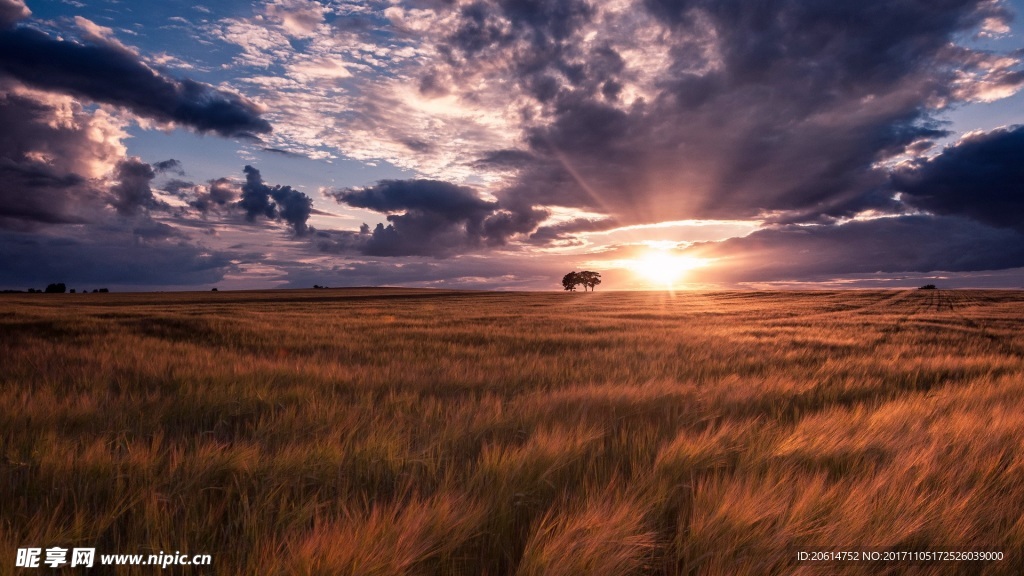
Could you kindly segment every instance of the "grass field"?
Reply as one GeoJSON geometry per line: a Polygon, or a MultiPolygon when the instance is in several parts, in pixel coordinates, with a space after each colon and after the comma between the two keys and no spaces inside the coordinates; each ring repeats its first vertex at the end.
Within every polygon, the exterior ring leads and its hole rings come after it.
{"type": "MultiPolygon", "coordinates": [[[[990,291],[891,291],[668,293],[486,293],[388,289],[154,294],[0,295],[0,574],[33,572],[14,568],[16,548],[89,546],[101,553],[148,554],[161,551],[212,554],[213,568],[178,568],[181,574],[505,574],[534,575],[875,573],[1020,574],[1024,555],[1024,293],[990,291]],[[1003,562],[836,564],[797,563],[798,550],[867,548],[896,550],[967,549],[1005,552],[1003,562]]],[[[160,568],[138,567],[117,573],[155,574],[160,568]]]]}

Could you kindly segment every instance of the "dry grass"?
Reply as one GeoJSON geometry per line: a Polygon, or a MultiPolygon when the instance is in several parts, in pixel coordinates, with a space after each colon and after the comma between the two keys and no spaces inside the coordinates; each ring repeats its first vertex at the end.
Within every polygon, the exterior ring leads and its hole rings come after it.
{"type": "MultiPolygon", "coordinates": [[[[10,573],[18,546],[89,546],[101,553],[147,553],[172,550],[212,554],[216,574],[746,574],[891,572],[1017,574],[1024,563],[1024,292],[874,291],[786,293],[461,293],[394,289],[181,294],[3,295],[0,303],[0,574],[10,573]],[[796,563],[797,549],[852,546],[914,550],[937,547],[1000,550],[1008,556],[1002,563],[807,566],[796,563]]],[[[120,573],[151,574],[149,567],[120,573]]]]}

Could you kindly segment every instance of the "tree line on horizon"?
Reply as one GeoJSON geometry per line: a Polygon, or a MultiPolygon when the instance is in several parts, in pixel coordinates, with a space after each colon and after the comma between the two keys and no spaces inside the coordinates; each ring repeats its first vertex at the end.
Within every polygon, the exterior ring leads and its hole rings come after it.
{"type": "MultiPolygon", "coordinates": [[[[19,290],[6,289],[1,291],[0,292],[5,293],[65,293],[69,292],[73,294],[77,292],[74,288],[68,289],[65,283],[62,282],[58,283],[51,283],[47,285],[45,289],[41,290],[34,288],[29,288],[25,291],[19,290]]],[[[92,293],[109,293],[109,288],[98,288],[92,290],[92,293]]],[[[81,290],[83,294],[89,293],[89,290],[81,290]]]]}
{"type": "Polygon", "coordinates": [[[600,273],[592,271],[585,271],[577,272],[573,271],[566,274],[562,280],[562,285],[565,291],[575,291],[577,286],[583,285],[585,292],[588,286],[592,292],[595,287],[601,283],[600,273]]]}

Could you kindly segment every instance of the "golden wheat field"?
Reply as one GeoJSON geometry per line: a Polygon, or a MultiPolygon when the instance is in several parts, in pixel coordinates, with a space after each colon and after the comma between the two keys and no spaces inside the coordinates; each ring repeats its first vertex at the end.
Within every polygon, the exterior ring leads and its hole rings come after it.
{"type": "MultiPolygon", "coordinates": [[[[0,297],[0,573],[28,574],[12,561],[19,547],[95,547],[97,554],[151,554],[175,551],[212,555],[212,567],[169,567],[180,574],[742,575],[823,573],[1020,574],[1024,558],[1024,293],[1008,291],[654,292],[538,293],[458,292],[396,289],[333,289],[285,291],[155,294],[6,295],[0,297]],[[801,562],[799,551],[1001,551],[1003,561],[801,562]]],[[[155,574],[160,567],[121,566],[116,573],[155,574]]],[[[112,566],[79,573],[112,573],[112,566]]]]}

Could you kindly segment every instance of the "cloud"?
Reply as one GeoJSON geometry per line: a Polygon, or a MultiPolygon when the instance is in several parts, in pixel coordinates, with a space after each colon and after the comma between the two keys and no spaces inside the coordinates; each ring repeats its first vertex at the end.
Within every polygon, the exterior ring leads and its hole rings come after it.
{"type": "Polygon", "coordinates": [[[30,89],[0,77],[0,182],[0,278],[7,287],[21,288],[59,281],[107,286],[124,285],[142,286],[185,285],[217,281],[234,267],[226,253],[199,245],[182,228],[201,228],[202,222],[180,222],[167,218],[167,213],[153,214],[151,210],[168,206],[156,196],[151,186],[158,171],[180,170],[180,162],[166,161],[151,165],[135,157],[127,157],[123,141],[126,137],[125,122],[100,109],[90,112],[69,96],[30,89]]]}
{"type": "Polygon", "coordinates": [[[501,150],[489,151],[483,156],[472,163],[472,167],[487,169],[516,169],[525,167],[537,161],[537,158],[532,154],[523,150],[509,149],[501,150]]]}
{"type": "Polygon", "coordinates": [[[330,193],[338,202],[352,207],[368,209],[387,214],[388,225],[379,224],[369,235],[365,229],[362,237],[349,240],[362,240],[361,253],[380,256],[422,255],[443,256],[479,247],[484,239],[484,222],[498,207],[497,203],[481,200],[471,188],[430,180],[384,180],[371,187],[346,189],[330,193]]]}
{"type": "MultiPolygon", "coordinates": [[[[484,132],[498,140],[518,129],[521,140],[506,148],[480,149],[483,138],[454,140],[479,159],[469,165],[500,183],[510,170],[518,175],[505,188],[494,190],[504,204],[575,207],[633,223],[692,218],[756,218],[785,213],[794,220],[850,215],[881,203],[888,176],[878,166],[909,148],[946,135],[936,115],[955,104],[990,94],[1009,95],[1020,88],[1019,55],[988,53],[953,44],[966,33],[1010,17],[1002,6],[984,0],[962,0],[946,3],[864,3],[847,0],[821,5],[770,0],[753,8],[732,2],[659,0],[593,4],[570,0],[543,3],[481,0],[451,8],[417,11],[392,6],[385,14],[407,35],[419,37],[426,53],[415,66],[399,67],[396,72],[417,81],[418,97],[387,101],[391,119],[375,114],[372,104],[352,103],[379,122],[373,141],[389,136],[397,146],[377,151],[382,157],[420,158],[418,169],[433,174],[445,142],[403,150],[396,144],[419,137],[410,104],[426,101],[470,109],[482,105],[501,114],[484,132]]],[[[434,114],[433,135],[454,129],[455,119],[434,114]]]]}
{"type": "Polygon", "coordinates": [[[319,245],[323,251],[344,251],[357,250],[364,254],[378,256],[403,256],[414,255],[443,257],[478,249],[483,246],[504,244],[510,236],[532,231],[547,212],[529,209],[505,210],[496,202],[481,199],[471,188],[441,181],[418,179],[414,180],[384,180],[371,187],[344,189],[328,193],[339,202],[355,208],[363,208],[387,214],[388,225],[378,224],[372,232],[367,228],[359,234],[337,232],[320,241],[319,245]]]}
{"type": "Polygon", "coordinates": [[[157,162],[152,165],[153,169],[158,173],[171,172],[180,176],[184,176],[184,171],[181,162],[175,159],[169,159],[163,161],[157,162]]]}
{"type": "Polygon", "coordinates": [[[269,18],[279,23],[288,34],[297,37],[306,37],[314,35],[319,25],[325,21],[324,13],[325,9],[320,3],[307,0],[278,0],[266,5],[266,13],[269,18]]]}
{"type": "Polygon", "coordinates": [[[31,15],[31,11],[27,7],[22,0],[0,0],[0,29],[9,28],[19,21],[26,18],[31,15]]]}
{"type": "Polygon", "coordinates": [[[287,287],[308,288],[316,284],[334,287],[353,286],[410,286],[440,288],[552,290],[560,288],[559,279],[574,265],[559,258],[549,259],[524,259],[514,256],[494,255],[486,258],[467,256],[450,258],[442,261],[432,258],[391,258],[384,261],[356,257],[342,261],[331,259],[297,265],[293,262],[278,262],[274,264],[286,271],[287,287]]]}
{"type": "Polygon", "coordinates": [[[180,198],[187,198],[197,190],[197,185],[193,182],[176,178],[173,178],[163,183],[159,188],[163,191],[180,198]]]}
{"type": "MultiPolygon", "coordinates": [[[[534,96],[547,103],[552,119],[527,131],[531,151],[542,160],[525,169],[507,195],[530,198],[534,203],[576,206],[643,223],[666,218],[748,218],[781,210],[817,214],[846,214],[863,207],[864,197],[885,183],[885,175],[874,166],[920,140],[944,135],[930,117],[937,107],[954,99],[952,82],[976,54],[966,49],[949,49],[953,36],[974,27],[992,10],[990,3],[963,1],[943,4],[834,2],[827,5],[768,1],[752,7],[736,3],[651,1],[646,4],[667,34],[670,61],[655,98],[624,106],[597,87],[608,78],[627,86],[620,76],[630,71],[629,45],[610,44],[602,49],[618,53],[623,66],[582,67],[578,77],[564,72],[565,63],[554,59],[520,77],[520,82],[535,87],[544,74],[559,80],[551,90],[534,96]]],[[[597,61],[596,47],[584,61],[597,61]]]]}
{"type": "Polygon", "coordinates": [[[229,255],[191,244],[176,235],[171,227],[163,225],[148,225],[134,230],[94,227],[86,234],[71,234],[27,233],[0,231],[0,269],[4,270],[3,281],[6,286],[37,287],[46,283],[60,281],[81,289],[112,286],[185,286],[218,282],[234,268],[229,255]]]}
{"type": "Polygon", "coordinates": [[[986,132],[970,134],[932,158],[918,160],[895,170],[892,176],[892,185],[901,195],[901,200],[914,207],[937,214],[966,217],[994,226],[1013,228],[1024,233],[1024,155],[1024,126],[1014,126],[986,132]]]}
{"type": "Polygon", "coordinates": [[[65,93],[97,102],[123,107],[142,117],[189,127],[197,132],[233,136],[249,137],[270,132],[271,125],[260,117],[261,111],[254,103],[237,94],[188,79],[179,80],[161,75],[143,64],[135,54],[109,42],[104,42],[95,34],[86,34],[94,43],[85,44],[53,39],[29,27],[0,31],[0,72],[37,88],[65,93]]]}
{"type": "Polygon", "coordinates": [[[270,219],[280,219],[286,221],[293,229],[297,236],[305,235],[308,229],[307,222],[312,209],[312,200],[303,193],[286,186],[277,185],[272,187],[265,184],[259,171],[251,166],[245,165],[244,170],[246,181],[242,188],[241,198],[237,205],[245,211],[247,220],[253,221],[256,216],[262,215],[270,219]]]}
{"type": "Polygon", "coordinates": [[[237,42],[259,66],[280,65],[287,77],[264,75],[248,79],[275,111],[274,146],[315,155],[337,153],[367,162],[382,159],[426,178],[458,184],[477,182],[504,207],[571,208],[616,219],[622,225],[691,219],[752,219],[802,223],[851,216],[865,210],[899,210],[890,198],[887,163],[947,135],[940,114],[961,103],[1003,97],[1015,93],[1024,81],[1018,52],[988,52],[963,43],[976,31],[997,29],[1012,17],[1006,6],[987,0],[869,3],[845,0],[821,4],[771,0],[754,5],[712,0],[624,0],[615,2],[478,0],[463,3],[369,4],[344,17],[327,17],[331,33],[319,28],[297,52],[281,33],[283,18],[231,22],[237,42]],[[358,23],[351,32],[342,24],[350,17],[358,23]]]}
{"type": "Polygon", "coordinates": [[[23,288],[57,281],[104,286],[123,285],[184,285],[217,281],[232,266],[227,256],[195,244],[175,226],[152,219],[149,209],[163,206],[149,186],[156,172],[153,167],[135,157],[126,157],[122,139],[126,136],[121,123],[101,110],[90,114],[70,97],[33,91],[0,79],[0,125],[5,126],[0,138],[0,261],[4,285],[23,288]]]}
{"type": "MultiPolygon", "coordinates": [[[[238,273],[236,253],[224,249],[228,242],[258,237],[258,232],[243,232],[227,211],[217,214],[219,221],[211,224],[206,217],[237,200],[239,186],[228,179],[216,179],[203,186],[173,178],[155,186],[159,176],[185,175],[182,163],[173,159],[152,163],[128,155],[124,144],[131,115],[186,126],[197,132],[241,136],[270,131],[256,105],[226,90],[191,81],[170,78],[147,67],[137,50],[116,42],[111,29],[80,17],[76,20],[83,42],[53,39],[33,29],[8,26],[28,13],[10,2],[1,3],[0,12],[0,148],[0,268],[8,286],[56,281],[144,287],[177,286],[218,282],[228,273],[238,273]],[[125,114],[103,105],[126,108],[125,114]],[[199,210],[201,219],[184,202],[199,210]]],[[[312,203],[306,196],[287,187],[265,187],[273,200],[273,217],[286,221],[299,234],[304,234],[312,203]]],[[[265,245],[278,249],[271,240],[265,245]]]]}
{"type": "Polygon", "coordinates": [[[88,43],[107,47],[122,52],[130,57],[134,57],[138,55],[137,51],[125,45],[115,38],[113,28],[101,26],[92,21],[81,16],[75,16],[74,21],[80,30],[82,35],[82,39],[88,43]]]}
{"type": "MultiPolygon", "coordinates": [[[[217,208],[231,205],[241,194],[241,188],[229,178],[219,178],[211,180],[189,201],[189,205],[196,209],[204,215],[217,208]]],[[[190,182],[188,186],[193,186],[190,182]]]]}
{"type": "Polygon", "coordinates": [[[258,14],[254,17],[225,19],[210,28],[211,35],[244,50],[234,63],[247,67],[242,80],[269,107],[275,132],[267,137],[269,146],[305,154],[312,158],[331,158],[342,155],[353,159],[372,162],[384,159],[399,167],[415,171],[420,176],[459,181],[475,173],[465,162],[476,148],[481,151],[511,147],[517,130],[505,118],[509,104],[492,99],[489,94],[474,102],[434,97],[439,93],[420,90],[421,69],[437,57],[435,42],[448,26],[453,6],[438,2],[403,6],[380,3],[332,5],[325,25],[317,27],[315,34],[294,43],[278,18],[258,14]],[[402,27],[406,24],[416,27],[420,32],[402,27]]]}
{"type": "Polygon", "coordinates": [[[937,271],[960,272],[1009,269],[1024,266],[1024,233],[1009,229],[993,227],[962,217],[916,215],[847,222],[841,225],[785,226],[759,231],[744,237],[715,242],[696,244],[682,251],[685,255],[717,259],[712,266],[699,272],[701,281],[733,283],[745,282],[825,280],[839,275],[903,272],[926,272],[937,271]]]}
{"type": "Polygon", "coordinates": [[[349,188],[332,193],[335,199],[350,206],[386,213],[401,210],[414,210],[439,213],[452,220],[471,220],[479,222],[498,207],[496,203],[480,199],[471,188],[433,180],[384,180],[374,186],[365,188],[349,188]]]}
{"type": "Polygon", "coordinates": [[[577,245],[581,242],[577,241],[574,235],[583,232],[607,231],[620,225],[615,219],[609,218],[596,219],[588,218],[574,218],[574,219],[540,227],[530,235],[529,239],[531,243],[543,245],[548,244],[577,245]]]}
{"type": "MultiPolygon", "coordinates": [[[[130,236],[172,242],[169,229],[217,231],[217,242],[253,242],[266,228],[240,225],[242,218],[283,221],[308,243],[277,235],[279,268],[323,270],[338,262],[337,275],[435,281],[490,284],[503,276],[496,267],[471,271],[465,263],[485,253],[511,267],[511,254],[536,254],[542,248],[699,237],[654,228],[665,221],[739,221],[770,227],[746,237],[691,247],[721,259],[720,278],[801,278],[831,274],[946,269],[963,271],[1016,265],[1021,227],[1011,216],[1019,213],[1018,128],[971,135],[929,159],[923,157],[949,134],[942,115],[964,103],[992,101],[1016,93],[1024,82],[1020,51],[1000,51],[1004,41],[979,44],[977,34],[1005,34],[1010,18],[1008,4],[986,0],[931,2],[829,2],[681,0],[496,0],[336,3],[327,6],[306,0],[261,1],[251,16],[207,21],[193,29],[242,48],[239,55],[215,73],[242,83],[263,103],[259,106],[225,88],[169,77],[135,49],[119,43],[110,29],[79,17],[76,42],[15,25],[28,11],[16,0],[0,0],[0,82],[30,84],[37,92],[7,90],[0,105],[9,140],[0,135],[0,176],[16,185],[0,191],[0,228],[20,230],[86,222],[133,228],[130,236]],[[93,129],[116,130],[120,121],[103,105],[92,115],[67,96],[126,109],[138,116],[225,136],[263,135],[259,147],[320,158],[343,156],[409,171],[415,176],[330,193],[346,209],[372,209],[384,222],[355,230],[312,230],[312,199],[289,186],[268,186],[255,168],[245,167],[245,182],[225,178],[200,184],[168,179],[182,168],[128,157],[119,137],[94,140],[93,129]],[[150,214],[162,195],[180,211],[150,214]],[[284,244],[303,252],[285,265],[284,244]]],[[[746,233],[734,228],[699,239],[746,233]]]]}
{"type": "Polygon", "coordinates": [[[0,79],[0,125],[4,126],[0,139],[0,223],[0,228],[29,229],[46,224],[79,223],[101,219],[109,198],[102,181],[125,155],[125,149],[121,141],[125,135],[122,122],[101,111],[90,114],[71,98],[33,91],[0,79]]]}
{"type": "Polygon", "coordinates": [[[167,206],[154,197],[150,184],[156,175],[154,167],[134,157],[120,161],[117,165],[114,172],[115,183],[111,186],[110,190],[113,196],[111,203],[121,216],[131,216],[139,213],[143,210],[167,206]]]}

